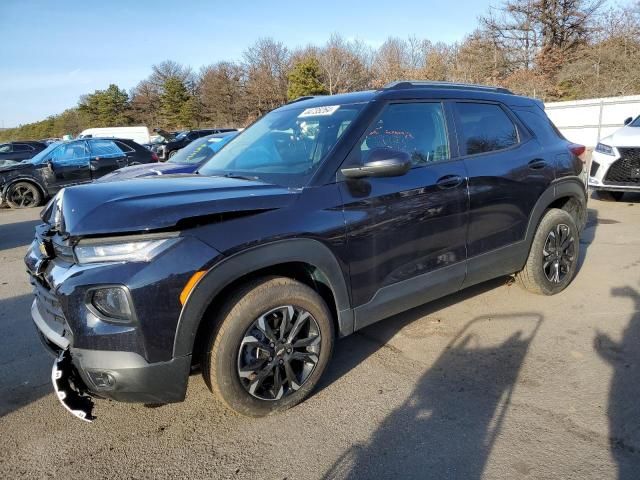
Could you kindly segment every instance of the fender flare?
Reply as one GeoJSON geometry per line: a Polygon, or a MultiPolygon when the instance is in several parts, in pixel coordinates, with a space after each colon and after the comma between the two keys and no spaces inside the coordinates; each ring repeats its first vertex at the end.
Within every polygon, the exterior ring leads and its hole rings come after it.
{"type": "Polygon", "coordinates": [[[577,177],[560,178],[553,182],[543,193],[537,201],[530,216],[525,238],[528,253],[534,237],[535,233],[544,213],[555,200],[565,197],[574,197],[582,206],[581,218],[578,222],[578,228],[581,231],[586,221],[586,216],[587,194],[585,186],[581,179],[577,177]]]}
{"type": "Polygon", "coordinates": [[[258,246],[238,253],[224,259],[209,269],[199,281],[187,299],[179,317],[174,344],[173,358],[192,354],[196,335],[204,315],[212,300],[228,285],[243,276],[264,268],[290,262],[300,262],[312,265],[318,269],[327,280],[335,301],[338,315],[338,328],[340,336],[348,335],[353,332],[353,312],[350,307],[350,297],[344,273],[336,257],[328,247],[319,241],[305,238],[282,240],[258,246]]]}

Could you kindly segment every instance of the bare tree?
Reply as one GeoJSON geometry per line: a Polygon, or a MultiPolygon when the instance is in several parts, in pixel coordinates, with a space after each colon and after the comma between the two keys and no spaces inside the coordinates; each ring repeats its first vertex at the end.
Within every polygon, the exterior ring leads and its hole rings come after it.
{"type": "Polygon", "coordinates": [[[242,66],[231,62],[220,62],[209,66],[203,67],[200,73],[198,84],[198,92],[201,105],[201,113],[203,120],[213,126],[230,127],[244,126],[247,116],[247,109],[245,89],[244,83],[246,79],[242,66]]]}
{"type": "Polygon", "coordinates": [[[411,77],[410,72],[411,53],[408,43],[403,40],[398,38],[390,37],[379,48],[376,53],[373,68],[374,79],[373,84],[374,87],[380,87],[390,82],[405,79],[411,77]]]}
{"type": "Polygon", "coordinates": [[[172,60],[168,60],[152,66],[152,72],[148,79],[149,83],[159,90],[163,88],[165,83],[168,79],[175,78],[181,81],[189,90],[193,90],[195,87],[195,77],[191,68],[182,65],[172,60]]]}
{"type": "Polygon", "coordinates": [[[287,76],[290,65],[290,52],[282,43],[267,38],[258,40],[255,44],[244,52],[244,68],[246,76],[246,91],[248,96],[250,115],[252,117],[259,116],[287,102],[287,76]]]}
{"type": "Polygon", "coordinates": [[[159,100],[160,96],[159,89],[155,87],[152,83],[147,80],[143,80],[135,87],[130,91],[130,101],[133,118],[135,122],[154,127],[160,127],[159,116],[159,100]]]}
{"type": "Polygon", "coordinates": [[[342,93],[367,88],[370,82],[369,61],[370,53],[365,45],[356,41],[347,42],[339,34],[333,34],[323,48],[320,49],[318,58],[324,77],[324,82],[330,94],[342,93]]]}

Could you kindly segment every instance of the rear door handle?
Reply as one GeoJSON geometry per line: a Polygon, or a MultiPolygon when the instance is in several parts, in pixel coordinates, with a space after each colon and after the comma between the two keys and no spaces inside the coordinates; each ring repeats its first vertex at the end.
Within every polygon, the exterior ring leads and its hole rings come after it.
{"type": "Polygon", "coordinates": [[[529,168],[535,170],[541,169],[546,167],[548,163],[544,160],[540,159],[534,159],[528,163],[529,168]]]}
{"type": "Polygon", "coordinates": [[[458,175],[446,175],[437,180],[436,184],[439,188],[443,189],[447,189],[454,188],[458,186],[463,182],[464,178],[458,175]]]}

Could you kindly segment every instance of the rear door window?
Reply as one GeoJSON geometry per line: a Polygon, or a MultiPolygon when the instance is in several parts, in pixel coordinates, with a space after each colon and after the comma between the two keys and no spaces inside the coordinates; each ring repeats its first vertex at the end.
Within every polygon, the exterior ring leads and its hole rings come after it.
{"type": "Polygon", "coordinates": [[[88,150],[84,142],[72,142],[74,143],[64,144],[53,150],[50,158],[54,165],[60,167],[72,166],[77,167],[88,165],[89,154],[88,150]]]}
{"type": "Polygon", "coordinates": [[[460,140],[461,154],[466,155],[472,155],[501,150],[514,146],[519,142],[518,131],[515,125],[504,110],[498,104],[457,102],[456,109],[459,125],[461,131],[460,140]]]}
{"type": "Polygon", "coordinates": [[[123,156],[123,151],[118,147],[114,141],[108,140],[97,139],[95,140],[89,140],[92,155],[95,157],[104,158],[110,158],[119,157],[123,156]]]}

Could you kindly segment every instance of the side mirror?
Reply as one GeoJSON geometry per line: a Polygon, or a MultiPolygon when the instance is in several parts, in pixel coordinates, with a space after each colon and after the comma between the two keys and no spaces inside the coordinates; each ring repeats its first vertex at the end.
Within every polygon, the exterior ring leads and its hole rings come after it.
{"type": "Polygon", "coordinates": [[[341,169],[342,174],[347,178],[354,179],[368,177],[388,177],[401,176],[408,172],[411,167],[411,159],[408,153],[389,149],[373,149],[369,154],[367,160],[360,166],[346,167],[341,169]]]}
{"type": "Polygon", "coordinates": [[[624,120],[624,124],[625,126],[629,124],[633,121],[633,117],[629,117],[624,120]]]}

